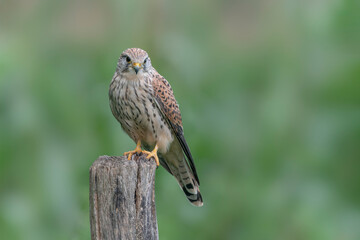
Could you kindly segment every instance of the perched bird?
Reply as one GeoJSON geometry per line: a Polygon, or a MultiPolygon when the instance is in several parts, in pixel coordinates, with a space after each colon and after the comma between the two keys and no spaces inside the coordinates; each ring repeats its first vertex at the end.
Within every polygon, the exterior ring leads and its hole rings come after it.
{"type": "Polygon", "coordinates": [[[203,201],[199,189],[199,181],[193,159],[184,137],[181,114],[170,85],[167,80],[158,73],[152,66],[151,61],[146,51],[138,48],[129,48],[122,53],[118,61],[115,73],[111,82],[109,90],[109,98],[111,110],[116,119],[119,121],[123,129],[137,144],[135,150],[124,153],[130,161],[133,154],[145,153],[148,159],[154,158],[158,167],[160,162],[160,164],[171,174],[175,177],[186,196],[191,203],[196,206],[203,206],[203,201]],[[142,147],[147,150],[141,150],[142,147]]]}

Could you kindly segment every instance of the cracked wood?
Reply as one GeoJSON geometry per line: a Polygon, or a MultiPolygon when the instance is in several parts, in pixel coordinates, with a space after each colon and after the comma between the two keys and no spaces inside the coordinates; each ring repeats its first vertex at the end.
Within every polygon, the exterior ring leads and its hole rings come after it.
{"type": "Polygon", "coordinates": [[[132,239],[158,239],[158,230],[155,205],[155,194],[154,190],[156,165],[154,161],[146,159],[142,154],[140,157],[136,156],[130,161],[125,157],[101,156],[93,163],[90,169],[90,214],[91,240],[109,240],[132,239]]]}

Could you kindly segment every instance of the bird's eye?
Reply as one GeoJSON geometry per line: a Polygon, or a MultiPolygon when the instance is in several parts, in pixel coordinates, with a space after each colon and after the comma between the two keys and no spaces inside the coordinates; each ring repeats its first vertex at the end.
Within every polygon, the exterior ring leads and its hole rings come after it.
{"type": "Polygon", "coordinates": [[[148,59],[149,58],[145,58],[144,63],[145,65],[146,63],[148,59]]]}
{"type": "Polygon", "coordinates": [[[126,60],[128,63],[132,61],[131,60],[129,56],[126,56],[126,60]]]}

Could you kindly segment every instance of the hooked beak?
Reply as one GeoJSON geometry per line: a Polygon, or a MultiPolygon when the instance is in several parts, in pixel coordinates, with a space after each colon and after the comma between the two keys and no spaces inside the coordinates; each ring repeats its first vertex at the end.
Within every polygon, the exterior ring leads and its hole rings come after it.
{"type": "Polygon", "coordinates": [[[136,75],[137,74],[141,67],[141,64],[139,63],[133,63],[133,67],[135,71],[136,75]]]}

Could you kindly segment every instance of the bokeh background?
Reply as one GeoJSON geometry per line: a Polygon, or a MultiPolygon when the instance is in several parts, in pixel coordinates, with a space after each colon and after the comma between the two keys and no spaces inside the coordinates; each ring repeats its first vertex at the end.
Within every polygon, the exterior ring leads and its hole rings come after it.
{"type": "Polygon", "coordinates": [[[195,159],[201,182],[201,189],[205,203],[201,209],[190,205],[175,181],[163,168],[158,169],[156,179],[156,200],[160,239],[282,239],[351,240],[360,239],[360,4],[357,0],[317,0],[307,1],[285,0],[234,1],[228,0],[171,1],[167,0],[145,1],[90,1],[0,0],[0,238],[33,240],[52,239],[90,239],[88,208],[88,169],[99,155],[119,155],[135,146],[111,114],[108,102],[108,88],[120,53],[128,47],[141,47],[149,52],[154,66],[171,83],[182,112],[185,134],[195,159]]]}

